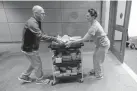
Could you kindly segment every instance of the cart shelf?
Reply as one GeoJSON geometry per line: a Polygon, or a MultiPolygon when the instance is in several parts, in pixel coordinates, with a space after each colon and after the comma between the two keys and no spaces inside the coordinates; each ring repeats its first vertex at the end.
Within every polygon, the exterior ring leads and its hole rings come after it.
{"type": "Polygon", "coordinates": [[[69,66],[77,66],[80,62],[81,64],[81,60],[77,60],[79,61],[64,61],[61,63],[55,63],[54,61],[54,65],[59,66],[64,66],[62,67],[69,66]]]}
{"type": "Polygon", "coordinates": [[[74,78],[78,78],[83,76],[81,75],[83,74],[79,73],[76,75],[65,76],[55,77],[58,79],[66,79],[70,78],[70,79],[74,78]]]}

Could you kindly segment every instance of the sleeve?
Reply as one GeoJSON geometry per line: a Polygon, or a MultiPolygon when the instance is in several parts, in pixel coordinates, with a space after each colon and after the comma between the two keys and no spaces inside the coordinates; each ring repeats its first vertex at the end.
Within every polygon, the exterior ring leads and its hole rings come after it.
{"type": "Polygon", "coordinates": [[[94,36],[97,30],[96,26],[91,26],[89,30],[88,29],[88,34],[94,36]]]}
{"type": "Polygon", "coordinates": [[[35,35],[41,39],[48,41],[57,41],[57,38],[50,36],[47,35],[43,33],[42,32],[39,27],[37,23],[36,22],[32,22],[32,21],[28,23],[28,27],[31,31],[32,32],[35,34],[37,34],[35,35]]]}

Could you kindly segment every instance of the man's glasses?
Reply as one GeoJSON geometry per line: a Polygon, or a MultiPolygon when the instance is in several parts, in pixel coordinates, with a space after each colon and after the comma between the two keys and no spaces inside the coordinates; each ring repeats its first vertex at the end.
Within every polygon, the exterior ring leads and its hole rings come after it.
{"type": "Polygon", "coordinates": [[[47,14],[44,13],[42,13],[40,14],[45,16],[47,14]]]}

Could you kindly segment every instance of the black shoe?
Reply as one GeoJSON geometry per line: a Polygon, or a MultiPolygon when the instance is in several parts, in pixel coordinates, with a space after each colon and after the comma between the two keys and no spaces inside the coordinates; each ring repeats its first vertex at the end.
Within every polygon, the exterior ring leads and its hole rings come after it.
{"type": "Polygon", "coordinates": [[[95,75],[95,70],[93,68],[89,73],[89,75],[95,75]]]}

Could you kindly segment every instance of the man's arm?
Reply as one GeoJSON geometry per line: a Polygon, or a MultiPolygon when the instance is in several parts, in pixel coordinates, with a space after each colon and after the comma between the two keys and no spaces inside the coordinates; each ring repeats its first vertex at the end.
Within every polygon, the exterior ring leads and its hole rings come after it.
{"type": "Polygon", "coordinates": [[[42,32],[39,27],[37,23],[38,22],[30,21],[28,23],[28,27],[31,31],[32,32],[38,37],[41,39],[43,39],[49,41],[57,41],[57,38],[50,36],[47,35],[43,33],[42,32]]]}

